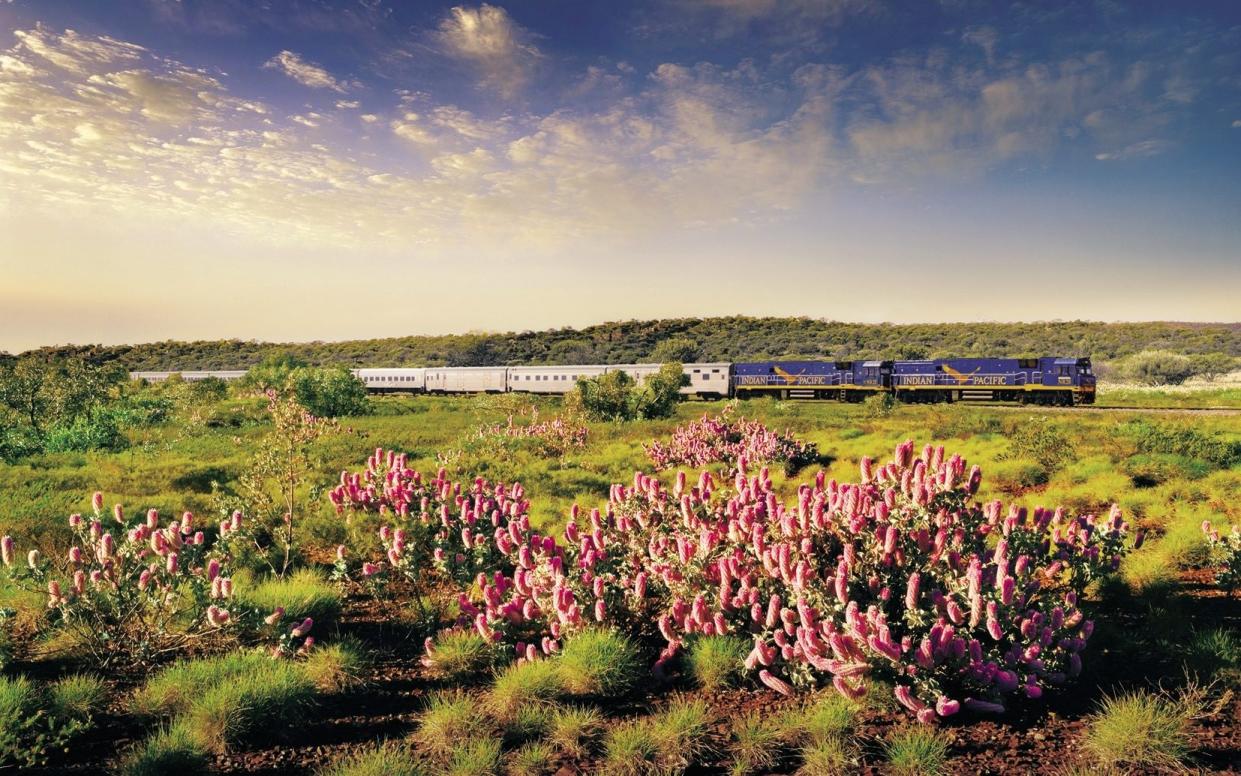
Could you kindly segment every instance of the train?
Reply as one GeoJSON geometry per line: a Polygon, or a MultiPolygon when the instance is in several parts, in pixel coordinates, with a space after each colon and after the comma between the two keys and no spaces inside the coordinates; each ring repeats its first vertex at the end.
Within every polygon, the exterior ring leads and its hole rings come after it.
{"type": "MultiPolygon", "coordinates": [[[[1035,358],[957,358],[914,360],[771,360],[767,361],[686,363],[682,365],[687,380],[682,395],[704,399],[749,398],[767,395],[782,399],[811,399],[856,402],[875,395],[890,395],[904,403],[990,401],[1069,406],[1094,404],[1097,385],[1090,359],[1049,356],[1035,358]]],[[[498,393],[564,394],[574,389],[578,380],[621,371],[640,381],[662,368],[658,363],[627,364],[384,368],[358,368],[350,370],[373,393],[422,393],[431,394],[498,393]]],[[[131,371],[130,378],[155,383],[176,374],[189,381],[216,378],[231,382],[245,375],[245,370],[131,371]]]]}

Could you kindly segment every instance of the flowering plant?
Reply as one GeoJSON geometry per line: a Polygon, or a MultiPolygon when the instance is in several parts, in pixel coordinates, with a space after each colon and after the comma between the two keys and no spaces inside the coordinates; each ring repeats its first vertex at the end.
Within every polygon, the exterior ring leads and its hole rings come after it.
{"type": "Polygon", "coordinates": [[[28,551],[24,565],[17,560],[15,542],[9,535],[0,539],[0,559],[12,580],[27,587],[44,586],[54,625],[73,634],[73,641],[98,665],[108,665],[119,658],[144,663],[185,647],[190,642],[218,636],[228,629],[233,616],[227,607],[232,594],[232,580],[224,571],[229,558],[227,536],[241,527],[240,513],[220,526],[221,540],[210,543],[190,512],[163,525],[156,509],[132,517],[117,503],[106,518],[102,492],[92,496],[93,516],[71,515],[68,523],[75,539],[62,562],[45,561],[37,550],[28,551]]]}
{"type": "Polygon", "coordinates": [[[716,419],[706,415],[697,421],[677,427],[668,443],[655,442],[645,447],[646,451],[656,470],[662,471],[680,466],[702,468],[720,462],[731,468],[744,467],[749,463],[782,463],[788,473],[792,474],[819,458],[815,444],[801,442],[789,433],[780,434],[769,429],[761,422],[732,417],[735,406],[729,403],[716,419]]]}
{"type": "Polygon", "coordinates": [[[1214,569],[1215,584],[1230,593],[1241,586],[1241,526],[1232,525],[1229,533],[1223,533],[1213,528],[1209,521],[1203,521],[1202,530],[1207,539],[1210,561],[1214,569]]]}

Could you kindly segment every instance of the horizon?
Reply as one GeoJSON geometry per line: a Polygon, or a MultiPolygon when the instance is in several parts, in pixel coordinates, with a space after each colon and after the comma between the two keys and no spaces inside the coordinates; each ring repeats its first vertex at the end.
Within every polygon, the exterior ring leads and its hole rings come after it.
{"type": "Polygon", "coordinates": [[[66,342],[108,345],[231,339],[285,343],[581,328],[606,322],[694,317],[802,317],[863,323],[1091,321],[1212,323],[1241,317],[1241,4],[1205,1],[1186,7],[1079,0],[1054,6],[877,0],[647,0],[618,6],[562,0],[483,3],[292,0],[262,4],[189,0],[0,0],[0,351],[17,352],[66,342]]]}
{"type": "Polygon", "coordinates": [[[1166,325],[1171,326],[1241,328],[1241,321],[1117,320],[1108,321],[1081,319],[950,321],[872,322],[840,320],[807,316],[755,316],[738,314],[734,315],[707,316],[660,319],[621,319],[597,322],[581,326],[561,326],[542,329],[477,330],[337,339],[293,340],[267,340],[243,337],[227,337],[186,340],[170,339],[124,342],[67,342],[41,345],[21,351],[7,351],[0,347],[0,355],[20,356],[26,353],[66,348],[115,347],[141,348],[166,342],[182,344],[225,342],[238,342],[266,346],[280,346],[327,345],[353,342],[413,338],[467,337],[505,337],[556,332],[569,332],[580,333],[590,329],[633,323],[645,323],[695,319],[705,321],[737,318],[755,320],[809,320],[831,325],[852,326],[891,326],[896,327],[998,325],[1029,326],[1083,323],[1105,325],[1166,325]]]}

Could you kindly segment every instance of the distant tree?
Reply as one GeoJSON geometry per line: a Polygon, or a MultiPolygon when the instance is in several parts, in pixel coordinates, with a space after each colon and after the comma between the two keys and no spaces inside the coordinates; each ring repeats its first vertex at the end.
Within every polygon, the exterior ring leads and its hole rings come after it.
{"type": "Polygon", "coordinates": [[[299,356],[289,352],[279,352],[267,356],[257,365],[251,368],[242,379],[242,385],[264,391],[270,389],[282,390],[287,386],[289,377],[294,371],[309,366],[308,362],[299,356]]]}
{"type": "Polygon", "coordinates": [[[348,370],[340,367],[320,368],[303,367],[289,374],[287,385],[300,404],[316,416],[330,418],[365,414],[370,409],[364,382],[356,377],[348,370]]]}
{"type": "Polygon", "coordinates": [[[1186,356],[1163,350],[1151,350],[1138,353],[1125,359],[1119,373],[1127,379],[1147,385],[1174,385],[1181,384],[1195,372],[1193,362],[1186,356]]]}
{"type": "Polygon", "coordinates": [[[693,340],[683,337],[672,337],[658,342],[652,351],[650,357],[652,361],[662,363],[670,363],[674,362],[682,364],[699,361],[702,353],[700,346],[693,340]]]}
{"type": "Polygon", "coordinates": [[[97,367],[77,358],[55,358],[47,359],[37,356],[26,356],[0,368],[0,403],[8,408],[39,435],[51,425],[71,423],[107,400],[112,388],[124,380],[124,372],[115,367],[97,367]]]}
{"type": "Polygon", "coordinates": [[[484,366],[494,365],[497,361],[496,354],[496,344],[491,337],[483,335],[467,335],[457,346],[448,352],[446,358],[448,366],[453,367],[484,366]]]}
{"type": "Polygon", "coordinates": [[[574,364],[595,363],[596,353],[594,344],[588,340],[573,338],[558,341],[552,344],[548,352],[548,361],[559,364],[574,364]]]}
{"type": "Polygon", "coordinates": [[[682,364],[678,362],[663,363],[658,372],[645,378],[634,393],[635,415],[640,418],[651,419],[670,417],[675,411],[676,406],[680,399],[680,389],[689,384],[689,378],[684,373],[682,364]]]}
{"type": "Polygon", "coordinates": [[[1219,377],[1226,375],[1238,369],[1239,363],[1238,358],[1222,353],[1211,353],[1192,358],[1192,367],[1195,374],[1209,381],[1213,381],[1219,377]]]}
{"type": "Polygon", "coordinates": [[[623,371],[614,371],[590,378],[579,378],[575,392],[569,396],[570,406],[578,406],[590,419],[600,421],[623,421],[669,417],[673,413],[680,398],[679,389],[689,382],[680,363],[666,363],[657,372],[638,382],[623,371]]]}

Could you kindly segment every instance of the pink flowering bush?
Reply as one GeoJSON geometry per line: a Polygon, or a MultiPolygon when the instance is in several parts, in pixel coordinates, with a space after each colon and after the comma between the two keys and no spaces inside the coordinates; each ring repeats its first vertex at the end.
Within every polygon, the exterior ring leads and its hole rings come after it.
{"type": "Polygon", "coordinates": [[[1221,534],[1219,530],[1214,529],[1209,521],[1203,521],[1202,530],[1207,539],[1210,562],[1214,570],[1215,583],[1229,593],[1241,586],[1241,526],[1233,525],[1230,532],[1221,534]]]}
{"type": "Polygon", "coordinates": [[[518,440],[530,440],[536,444],[540,453],[545,456],[562,456],[574,450],[580,450],[586,446],[588,431],[586,425],[573,417],[555,417],[550,420],[540,420],[537,408],[531,410],[531,421],[525,424],[517,424],[511,414],[505,424],[496,424],[480,428],[474,438],[485,445],[493,441],[518,440]]]}
{"type": "Polygon", "coordinates": [[[1035,698],[1078,675],[1093,626],[1078,606],[1085,586],[1114,572],[1128,549],[1127,528],[1116,508],[1105,518],[1067,516],[1062,510],[1028,510],[974,502],[982,472],[930,445],[916,459],[909,441],[882,467],[863,459],[859,483],[826,482],[823,474],[800,488],[794,506],[780,502],[765,469],[753,476],[742,470],[725,483],[704,472],[692,487],[682,472],[670,490],[655,478],[636,473],[632,486],[613,485],[606,511],[574,512],[561,541],[531,532],[520,486],[451,485],[442,476],[425,483],[396,456],[374,455],[365,475],[345,476],[333,499],[340,507],[385,509],[428,531],[399,537],[389,528],[387,563],[398,569],[414,538],[458,587],[462,626],[471,626],[486,641],[510,644],[524,661],[556,653],[562,640],[598,622],[662,642],[655,672],[662,673],[690,635],[743,634],[753,642],[744,666],[779,693],[830,683],[845,696],[858,697],[874,679],[893,684],[898,701],[924,722],[962,710],[998,713],[1015,697],[1035,698]]]}
{"type": "Polygon", "coordinates": [[[43,587],[54,626],[71,634],[73,643],[98,665],[107,665],[117,660],[146,663],[227,631],[235,619],[229,608],[233,584],[225,569],[230,557],[228,535],[240,529],[241,519],[239,513],[219,527],[219,539],[210,542],[190,512],[165,524],[155,509],[130,517],[119,503],[106,513],[101,492],[92,498],[94,512],[92,516],[71,515],[68,523],[75,540],[62,559],[48,560],[32,549],[21,563],[12,536],[0,538],[0,560],[12,580],[25,587],[43,587]]]}
{"type": "Polygon", "coordinates": [[[645,448],[654,468],[659,471],[683,466],[701,469],[721,462],[730,468],[744,467],[746,463],[780,463],[791,474],[819,459],[815,444],[801,442],[788,433],[782,434],[770,430],[761,422],[732,417],[733,408],[730,404],[715,418],[705,415],[697,421],[677,427],[668,443],[654,442],[645,448]]]}

